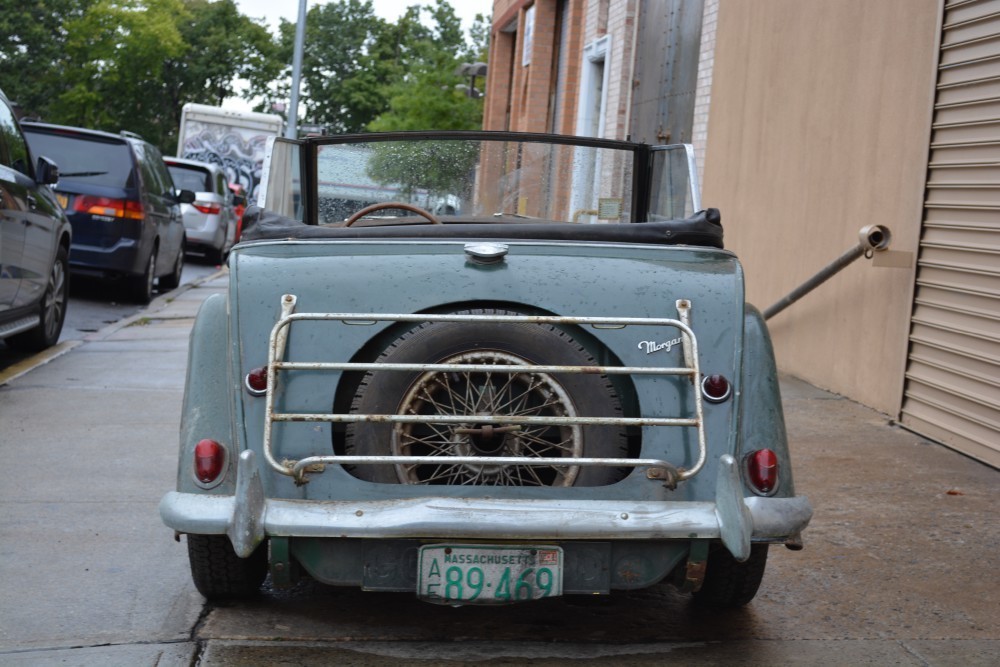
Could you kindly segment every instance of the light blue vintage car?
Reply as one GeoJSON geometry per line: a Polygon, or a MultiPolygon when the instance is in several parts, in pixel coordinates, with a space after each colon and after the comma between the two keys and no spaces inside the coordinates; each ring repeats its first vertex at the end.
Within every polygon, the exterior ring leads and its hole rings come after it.
{"type": "Polygon", "coordinates": [[[744,301],[743,271],[735,255],[723,249],[719,212],[701,209],[691,148],[545,135],[477,132],[426,132],[273,140],[256,207],[247,211],[243,241],[231,252],[229,293],[206,300],[192,331],[176,487],[160,503],[164,523],[187,538],[194,583],[208,599],[253,594],[269,574],[277,587],[307,576],[324,583],[381,591],[413,591],[420,599],[443,604],[500,604],[568,594],[600,594],[670,582],[708,606],[740,606],[755,597],[772,543],[796,549],[813,510],[795,491],[771,344],[761,314],[744,301]]]}

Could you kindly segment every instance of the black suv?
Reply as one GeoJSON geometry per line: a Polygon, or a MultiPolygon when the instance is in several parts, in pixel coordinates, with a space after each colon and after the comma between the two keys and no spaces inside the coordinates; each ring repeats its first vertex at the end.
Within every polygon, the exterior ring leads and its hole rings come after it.
{"type": "Polygon", "coordinates": [[[12,347],[28,351],[40,351],[58,342],[65,317],[68,294],[68,275],[67,266],[71,236],[70,226],[49,185],[58,181],[58,170],[53,162],[42,156],[35,162],[7,98],[0,91],[0,337],[12,347]]]}
{"type": "Polygon", "coordinates": [[[194,201],[194,192],[177,192],[159,151],[139,136],[124,132],[119,135],[99,131],[31,122],[21,124],[33,152],[51,157],[60,165],[61,171],[56,193],[73,226],[73,240],[69,260],[72,272],[107,279],[124,279],[132,296],[142,304],[151,299],[156,278],[161,288],[173,288],[180,284],[184,258],[185,231],[178,203],[194,201]]]}

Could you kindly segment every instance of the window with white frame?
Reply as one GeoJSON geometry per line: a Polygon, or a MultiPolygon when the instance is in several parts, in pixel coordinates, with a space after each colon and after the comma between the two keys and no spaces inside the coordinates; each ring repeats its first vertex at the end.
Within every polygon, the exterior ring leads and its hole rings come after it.
{"type": "MultiPolygon", "coordinates": [[[[576,134],[580,136],[600,137],[604,135],[607,103],[608,73],[610,68],[605,66],[607,55],[610,51],[611,35],[606,35],[587,45],[583,51],[583,64],[577,115],[576,134]]],[[[595,222],[599,219],[598,200],[601,191],[599,180],[601,171],[600,152],[591,152],[586,159],[579,160],[574,166],[572,193],[573,208],[580,213],[579,220],[595,222]]]]}
{"type": "Polygon", "coordinates": [[[522,66],[528,66],[531,62],[533,38],[535,18],[535,4],[525,9],[524,20],[524,29],[522,39],[523,44],[522,53],[522,66]]]}

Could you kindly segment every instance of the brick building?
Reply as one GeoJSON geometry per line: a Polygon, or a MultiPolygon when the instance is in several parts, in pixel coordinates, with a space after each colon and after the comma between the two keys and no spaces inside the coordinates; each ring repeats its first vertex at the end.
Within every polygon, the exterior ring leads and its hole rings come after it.
{"type": "Polygon", "coordinates": [[[635,21],[638,0],[589,2],[585,0],[499,0],[494,3],[486,103],[484,111],[484,129],[541,132],[623,139],[627,134],[628,105],[631,101],[631,73],[634,59],[635,21]]]}

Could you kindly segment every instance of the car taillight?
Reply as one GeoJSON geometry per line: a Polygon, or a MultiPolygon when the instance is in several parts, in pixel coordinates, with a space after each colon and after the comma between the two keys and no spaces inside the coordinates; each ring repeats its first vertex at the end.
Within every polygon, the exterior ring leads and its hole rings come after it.
{"type": "Polygon", "coordinates": [[[221,210],[221,205],[213,202],[199,201],[195,201],[192,205],[200,212],[206,214],[218,214],[221,210]]]}
{"type": "Polygon", "coordinates": [[[256,396],[260,396],[265,394],[267,389],[267,366],[252,369],[247,374],[244,381],[245,387],[250,394],[256,396]]]}
{"type": "Polygon", "coordinates": [[[226,450],[219,442],[209,439],[203,439],[196,444],[194,451],[194,470],[196,479],[203,484],[209,484],[217,480],[224,470],[226,455],[226,450]]]}
{"type": "Polygon", "coordinates": [[[714,374],[705,377],[702,382],[702,392],[704,396],[708,401],[716,403],[722,402],[728,399],[731,394],[731,384],[723,375],[714,374]]]}
{"type": "Polygon", "coordinates": [[[77,195],[73,203],[73,210],[89,214],[138,220],[143,220],[145,216],[142,203],[138,201],[117,199],[113,198],[87,195],[77,195]]]}
{"type": "Polygon", "coordinates": [[[779,469],[777,456],[772,450],[764,448],[750,453],[746,458],[747,470],[750,482],[756,491],[764,495],[770,494],[776,489],[779,478],[779,469]]]}

